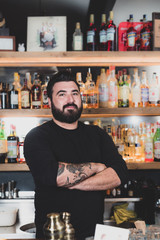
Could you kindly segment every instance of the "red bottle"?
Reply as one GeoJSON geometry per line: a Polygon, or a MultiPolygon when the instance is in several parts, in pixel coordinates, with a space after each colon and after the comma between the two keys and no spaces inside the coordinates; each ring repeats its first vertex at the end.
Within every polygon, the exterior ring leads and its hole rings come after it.
{"type": "Polygon", "coordinates": [[[137,33],[133,25],[133,15],[131,14],[130,16],[128,29],[127,30],[127,51],[136,51],[136,41],[137,33]]]}
{"type": "Polygon", "coordinates": [[[102,14],[102,18],[99,34],[99,51],[106,51],[107,49],[107,39],[106,24],[106,14],[102,14]]]}
{"type": "Polygon", "coordinates": [[[94,14],[90,14],[90,23],[89,27],[87,31],[87,39],[86,50],[89,51],[96,51],[97,45],[97,30],[94,23],[94,14]]]}
{"type": "Polygon", "coordinates": [[[107,51],[116,51],[116,26],[113,22],[113,11],[110,11],[110,15],[109,22],[106,27],[107,39],[107,51]]]}
{"type": "Polygon", "coordinates": [[[140,32],[140,50],[143,51],[150,51],[151,49],[151,31],[147,21],[146,15],[143,15],[143,28],[140,32]]]}

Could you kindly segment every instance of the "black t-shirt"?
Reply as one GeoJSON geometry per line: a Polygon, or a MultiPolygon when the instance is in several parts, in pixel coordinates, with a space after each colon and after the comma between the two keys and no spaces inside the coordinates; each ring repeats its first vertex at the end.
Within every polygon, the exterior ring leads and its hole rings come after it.
{"type": "Polygon", "coordinates": [[[76,231],[76,235],[81,238],[94,235],[95,225],[97,223],[103,223],[104,201],[104,191],[91,191],[71,190],[61,187],[57,187],[56,182],[58,167],[58,162],[75,163],[95,162],[99,163],[103,163],[108,167],[112,167],[117,173],[120,178],[122,183],[126,182],[128,176],[126,164],[117,150],[110,136],[103,130],[96,126],[86,125],[80,122],[79,121],[77,129],[73,130],[67,130],[55,124],[53,120],[51,120],[31,130],[26,136],[24,146],[24,152],[25,158],[34,179],[36,188],[35,191],[35,199],[36,219],[35,219],[37,230],[37,236],[42,238],[42,229],[43,225],[46,221],[46,214],[53,212],[60,212],[67,211],[71,213],[71,222],[76,231]]]}

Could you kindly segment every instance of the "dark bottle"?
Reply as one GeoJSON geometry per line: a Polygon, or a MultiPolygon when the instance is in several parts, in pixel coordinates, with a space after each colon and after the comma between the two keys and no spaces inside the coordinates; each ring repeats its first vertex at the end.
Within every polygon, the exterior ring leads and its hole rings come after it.
{"type": "Polygon", "coordinates": [[[13,82],[11,90],[8,91],[8,104],[9,102],[8,106],[9,104],[9,109],[18,109],[18,90],[15,89],[15,83],[13,82]]]}
{"type": "Polygon", "coordinates": [[[151,31],[148,24],[147,20],[146,15],[143,15],[143,27],[141,31],[140,32],[140,50],[143,51],[150,51],[151,49],[151,31]]]}
{"type": "Polygon", "coordinates": [[[27,109],[31,108],[31,92],[27,85],[27,80],[25,77],[24,81],[24,85],[22,89],[21,90],[21,108],[23,109],[27,109]]]}
{"type": "Polygon", "coordinates": [[[101,23],[99,34],[99,50],[102,51],[106,51],[107,49],[107,39],[106,24],[106,14],[102,14],[102,18],[101,23]]]}
{"type": "Polygon", "coordinates": [[[110,11],[109,23],[108,23],[106,27],[107,39],[107,51],[116,51],[116,26],[113,21],[113,11],[110,11]]]}
{"type": "Polygon", "coordinates": [[[130,16],[128,29],[127,30],[127,51],[136,51],[136,41],[137,33],[133,25],[133,15],[131,14],[130,16]]]}
{"type": "Polygon", "coordinates": [[[16,129],[14,125],[11,125],[10,128],[10,134],[7,138],[8,154],[8,163],[15,163],[17,162],[18,148],[18,144],[19,140],[17,136],[16,135],[16,129]]]}
{"type": "Polygon", "coordinates": [[[97,30],[94,23],[94,14],[90,14],[90,23],[89,27],[87,31],[87,39],[86,50],[89,51],[96,51],[97,45],[97,30]]]}
{"type": "Polygon", "coordinates": [[[2,85],[2,89],[0,91],[0,109],[8,109],[8,87],[7,83],[4,83],[3,81],[2,85]]]}
{"type": "Polygon", "coordinates": [[[31,90],[32,107],[32,109],[40,109],[41,107],[41,87],[39,77],[37,73],[35,73],[34,80],[31,90]]]}

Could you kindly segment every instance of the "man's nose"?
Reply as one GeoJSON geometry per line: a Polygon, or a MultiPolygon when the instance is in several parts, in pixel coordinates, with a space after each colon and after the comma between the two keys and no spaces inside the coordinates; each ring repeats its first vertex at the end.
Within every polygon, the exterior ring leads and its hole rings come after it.
{"type": "Polygon", "coordinates": [[[74,102],[74,98],[72,94],[69,94],[67,97],[67,101],[70,103],[74,102]]]}

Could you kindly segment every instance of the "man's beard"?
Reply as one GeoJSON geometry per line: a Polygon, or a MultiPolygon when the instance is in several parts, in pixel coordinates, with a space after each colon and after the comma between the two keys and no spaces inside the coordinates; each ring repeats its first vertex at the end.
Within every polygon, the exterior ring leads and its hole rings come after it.
{"type": "Polygon", "coordinates": [[[81,107],[79,108],[73,103],[64,105],[62,112],[60,109],[56,108],[52,100],[51,103],[51,109],[53,117],[57,120],[61,122],[68,123],[70,124],[75,122],[80,118],[83,108],[82,104],[81,102],[81,107]],[[65,108],[69,106],[73,106],[75,107],[74,111],[73,109],[68,109],[67,112],[64,112],[65,108]]]}

